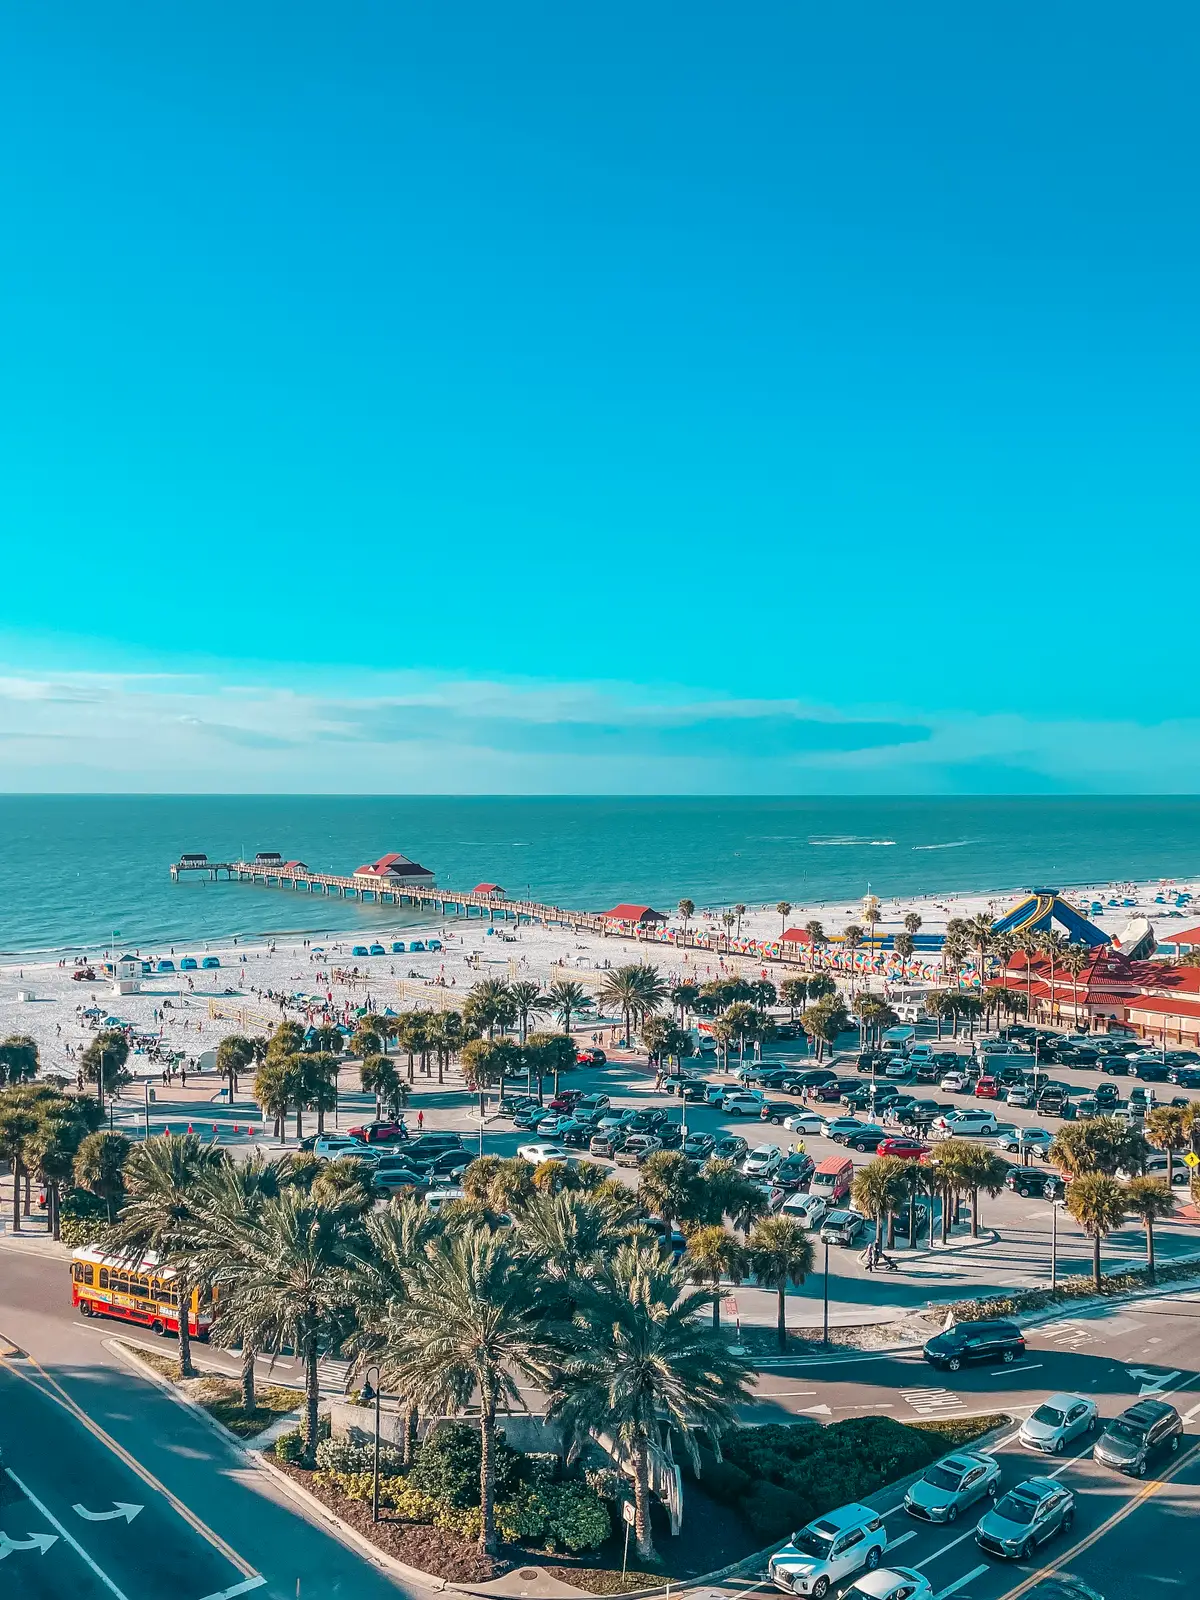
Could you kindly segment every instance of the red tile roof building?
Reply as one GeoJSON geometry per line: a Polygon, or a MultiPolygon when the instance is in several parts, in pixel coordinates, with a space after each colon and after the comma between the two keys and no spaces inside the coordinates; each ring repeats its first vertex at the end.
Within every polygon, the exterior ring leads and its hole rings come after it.
{"type": "Polygon", "coordinates": [[[399,853],[389,853],[373,863],[369,863],[356,868],[353,876],[393,884],[407,882],[428,886],[433,884],[435,876],[432,872],[399,853]]]}
{"type": "Polygon", "coordinates": [[[670,919],[648,906],[623,903],[602,914],[604,919],[632,923],[645,926],[656,923],[665,923],[670,919]]]}
{"type": "Polygon", "coordinates": [[[1096,949],[1076,979],[1055,962],[1051,992],[1051,966],[1045,955],[1035,955],[1030,961],[1020,949],[1009,956],[1003,973],[993,983],[1029,997],[1035,1019],[1068,1022],[1076,1019],[1093,1027],[1123,1026],[1153,1039],[1195,1044],[1200,1034],[1200,967],[1173,965],[1159,961],[1129,959],[1110,946],[1096,949]]]}

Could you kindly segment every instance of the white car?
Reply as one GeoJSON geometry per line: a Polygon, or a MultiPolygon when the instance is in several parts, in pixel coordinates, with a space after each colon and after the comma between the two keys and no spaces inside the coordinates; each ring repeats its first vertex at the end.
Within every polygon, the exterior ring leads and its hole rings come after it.
{"type": "Polygon", "coordinates": [[[843,1591],[841,1600],[932,1600],[935,1592],[929,1580],[914,1569],[902,1567],[880,1568],[862,1575],[848,1590],[843,1591]]]}
{"type": "Polygon", "coordinates": [[[864,1505],[850,1504],[819,1517],[793,1535],[788,1544],[774,1554],[768,1562],[768,1577],[776,1587],[786,1592],[823,1600],[833,1583],[839,1583],[865,1568],[872,1573],[880,1566],[882,1554],[887,1545],[887,1533],[879,1513],[864,1505]]]}
{"type": "Polygon", "coordinates": [[[818,1135],[824,1133],[825,1117],[814,1111],[808,1110],[794,1113],[784,1118],[782,1126],[789,1131],[805,1134],[818,1135]]]}
{"type": "Polygon", "coordinates": [[[437,1213],[445,1204],[464,1198],[464,1189],[459,1186],[447,1186],[447,1187],[429,1190],[425,1196],[424,1203],[429,1210],[437,1213]]]}
{"type": "Polygon", "coordinates": [[[889,1079],[904,1079],[909,1075],[911,1068],[909,1059],[905,1057],[898,1057],[889,1061],[885,1069],[885,1077],[889,1079]]]}
{"type": "Polygon", "coordinates": [[[936,1119],[933,1126],[947,1135],[957,1137],[976,1134],[997,1135],[998,1125],[994,1112],[984,1108],[969,1107],[946,1113],[936,1119]]]}
{"type": "Polygon", "coordinates": [[[835,1117],[827,1117],[823,1119],[822,1133],[827,1137],[836,1140],[861,1131],[865,1125],[860,1118],[852,1115],[843,1114],[835,1117]]]}
{"type": "Polygon", "coordinates": [[[379,1152],[358,1139],[343,1135],[321,1135],[315,1141],[312,1148],[315,1155],[323,1159],[333,1159],[349,1156],[371,1162],[379,1159],[379,1152]]]}
{"type": "Polygon", "coordinates": [[[964,1073],[957,1071],[951,1071],[942,1078],[939,1086],[941,1090],[954,1093],[963,1092],[967,1087],[969,1081],[964,1073]]]}
{"type": "Polygon", "coordinates": [[[771,1178],[782,1163],[783,1157],[780,1148],[775,1145],[761,1145],[751,1150],[743,1160],[741,1170],[745,1176],[757,1178],[771,1178]]]}
{"type": "Polygon", "coordinates": [[[564,1146],[544,1141],[539,1142],[520,1145],[517,1149],[517,1156],[537,1166],[546,1161],[555,1161],[570,1162],[571,1154],[564,1146]]]}
{"type": "Polygon", "coordinates": [[[1011,1133],[999,1136],[996,1141],[997,1149],[1020,1154],[1026,1150],[1035,1151],[1045,1156],[1054,1140],[1054,1134],[1045,1128],[1029,1127],[1016,1129],[1011,1133]]]}
{"type": "Polygon", "coordinates": [[[726,1092],[721,1101],[721,1110],[728,1114],[760,1117],[764,1098],[760,1091],[739,1090],[726,1092]]]}
{"type": "Polygon", "coordinates": [[[1051,1395],[1022,1423],[1018,1436],[1021,1446],[1048,1454],[1062,1454],[1067,1444],[1084,1435],[1094,1432],[1097,1426],[1098,1410],[1095,1400],[1075,1394],[1060,1394],[1051,1395]]]}
{"type": "Polygon", "coordinates": [[[785,1200],[780,1212],[808,1229],[818,1229],[822,1224],[829,1208],[826,1200],[819,1195],[808,1193],[794,1193],[785,1200]]]}

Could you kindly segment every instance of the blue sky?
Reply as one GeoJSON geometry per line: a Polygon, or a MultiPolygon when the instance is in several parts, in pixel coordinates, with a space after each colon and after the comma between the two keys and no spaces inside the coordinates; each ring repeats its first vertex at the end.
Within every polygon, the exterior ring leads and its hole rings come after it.
{"type": "Polygon", "coordinates": [[[1200,215],[1193,201],[1200,18],[1193,7],[729,4],[273,4],[168,8],[66,1],[11,14],[0,77],[3,351],[0,420],[0,787],[14,789],[900,792],[1195,791],[1200,785],[1200,694],[1187,638],[1197,585],[1200,215]]]}

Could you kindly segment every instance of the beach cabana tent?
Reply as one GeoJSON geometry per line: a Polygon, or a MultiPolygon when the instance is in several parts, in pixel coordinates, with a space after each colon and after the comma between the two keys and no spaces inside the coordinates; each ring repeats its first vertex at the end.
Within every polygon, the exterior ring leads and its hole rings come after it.
{"type": "Polygon", "coordinates": [[[664,924],[668,921],[668,917],[648,906],[623,903],[602,914],[603,919],[631,923],[642,926],[664,924]]]}

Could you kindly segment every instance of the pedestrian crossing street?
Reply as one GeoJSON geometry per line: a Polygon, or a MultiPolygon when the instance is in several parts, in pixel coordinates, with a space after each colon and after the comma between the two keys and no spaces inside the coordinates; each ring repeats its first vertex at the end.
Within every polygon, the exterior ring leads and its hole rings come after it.
{"type": "Polygon", "coordinates": [[[901,1397],[917,1414],[925,1416],[933,1415],[938,1416],[949,1415],[964,1408],[964,1401],[961,1396],[944,1387],[926,1386],[900,1390],[901,1397]]]}

